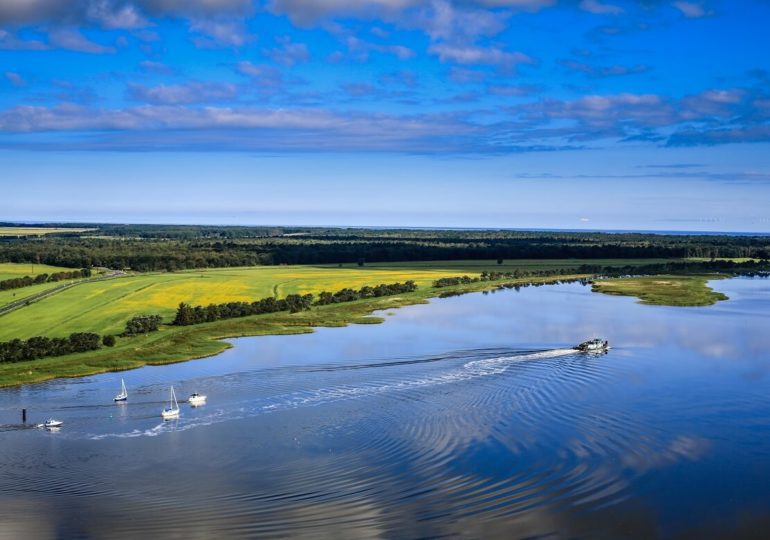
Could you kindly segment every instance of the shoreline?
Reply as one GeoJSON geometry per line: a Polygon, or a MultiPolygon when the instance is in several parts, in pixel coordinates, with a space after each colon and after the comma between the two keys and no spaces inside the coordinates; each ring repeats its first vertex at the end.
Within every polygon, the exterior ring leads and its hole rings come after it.
{"type": "MultiPolygon", "coordinates": [[[[384,322],[385,318],[371,315],[376,311],[393,309],[427,302],[432,298],[492,290],[504,286],[554,284],[566,281],[594,278],[592,274],[572,274],[546,277],[510,278],[437,288],[425,287],[410,293],[314,307],[310,310],[292,314],[281,312],[230,319],[181,327],[163,325],[158,332],[119,340],[114,348],[103,347],[94,351],[8,364],[0,364],[0,388],[35,384],[58,378],[75,378],[140,368],[149,365],[165,365],[215,356],[234,346],[225,340],[234,338],[313,333],[314,328],[347,326],[351,324],[378,324],[384,322]]],[[[676,306],[707,306],[729,298],[707,286],[709,280],[729,278],[724,274],[713,275],[649,276],[630,278],[614,278],[592,283],[592,292],[611,295],[636,297],[640,303],[651,305],[676,306]],[[667,290],[650,293],[650,282],[660,289],[661,283],[674,284],[667,290]]]]}
{"type": "Polygon", "coordinates": [[[505,279],[439,288],[425,287],[411,293],[315,307],[311,310],[292,314],[285,312],[251,316],[181,327],[165,325],[157,332],[141,336],[120,339],[115,347],[89,352],[0,365],[0,388],[12,387],[39,383],[58,378],[77,378],[105,373],[135,369],[148,365],[161,365],[177,363],[214,356],[234,346],[223,340],[242,337],[256,337],[266,335],[286,335],[310,333],[321,327],[343,327],[352,324],[378,324],[384,322],[385,318],[372,316],[375,311],[393,309],[423,303],[448,292],[460,294],[496,289],[502,285],[553,284],[561,281],[592,278],[588,273],[532,278],[505,279]]]}

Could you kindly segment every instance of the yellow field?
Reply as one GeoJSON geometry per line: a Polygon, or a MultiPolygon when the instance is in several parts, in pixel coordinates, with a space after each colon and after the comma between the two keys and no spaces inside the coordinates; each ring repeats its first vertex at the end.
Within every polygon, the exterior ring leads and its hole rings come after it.
{"type": "Polygon", "coordinates": [[[55,233],[76,233],[94,230],[89,228],[56,228],[34,227],[0,227],[0,237],[38,236],[55,233]]]}
{"type": "MultiPolygon", "coordinates": [[[[61,336],[77,331],[92,331],[104,334],[121,332],[127,320],[134,315],[156,313],[171,319],[179,303],[204,304],[237,301],[251,301],[269,296],[283,297],[292,293],[317,293],[324,290],[336,291],[345,287],[359,288],[366,285],[412,280],[425,287],[439,277],[457,275],[457,270],[364,268],[325,268],[297,266],[222,269],[128,276],[106,281],[84,283],[45,299],[0,317],[0,342],[16,338],[25,339],[36,335],[61,336]]],[[[19,291],[26,291],[36,287],[16,290],[17,297],[10,299],[0,295],[0,302],[18,299],[19,291]]]]}

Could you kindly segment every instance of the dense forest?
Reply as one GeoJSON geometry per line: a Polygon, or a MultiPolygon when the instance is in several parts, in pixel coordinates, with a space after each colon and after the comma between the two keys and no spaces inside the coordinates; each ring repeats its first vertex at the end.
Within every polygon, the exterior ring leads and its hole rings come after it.
{"type": "Polygon", "coordinates": [[[0,262],[36,262],[74,268],[103,267],[140,271],[173,270],[212,267],[289,264],[321,264],[445,260],[600,258],[668,258],[701,257],[705,258],[736,257],[768,258],[770,254],[770,236],[730,236],[726,235],[528,231],[492,230],[435,230],[296,228],[65,224],[96,229],[85,233],[65,233],[34,237],[0,237],[0,262]]]}

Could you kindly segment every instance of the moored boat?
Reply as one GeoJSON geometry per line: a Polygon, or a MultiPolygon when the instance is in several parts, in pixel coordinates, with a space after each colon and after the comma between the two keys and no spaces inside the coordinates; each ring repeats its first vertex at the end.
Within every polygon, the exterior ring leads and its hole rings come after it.
{"type": "Polygon", "coordinates": [[[121,392],[114,397],[114,402],[123,402],[127,401],[127,397],[128,397],[127,391],[124,380],[122,378],[121,381],[121,392]]]}
{"type": "Polygon", "coordinates": [[[163,419],[171,419],[176,418],[180,415],[180,410],[178,405],[173,386],[170,386],[170,397],[169,404],[168,408],[164,408],[161,412],[163,419]]]}
{"type": "Polygon", "coordinates": [[[197,406],[205,404],[207,397],[206,395],[202,395],[196,392],[190,395],[188,399],[188,403],[192,406],[197,406]]]}

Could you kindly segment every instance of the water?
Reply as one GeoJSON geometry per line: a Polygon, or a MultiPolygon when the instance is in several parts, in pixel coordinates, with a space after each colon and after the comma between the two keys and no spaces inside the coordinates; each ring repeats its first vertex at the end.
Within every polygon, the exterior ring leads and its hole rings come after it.
{"type": "Polygon", "coordinates": [[[577,283],[440,299],[388,313],[385,324],[322,329],[310,335],[245,338],[219,357],[185,363],[0,390],[0,538],[153,538],[336,537],[672,538],[764,537],[770,522],[770,395],[770,279],[734,279],[713,284],[732,299],[709,308],[672,308],[637,305],[633,299],[597,295],[577,283]],[[195,409],[184,403],[179,421],[163,422],[159,417],[172,383],[181,399],[196,390],[208,395],[208,404],[195,409]],[[615,347],[606,355],[578,355],[568,347],[593,336],[606,337],[615,347]],[[66,423],[56,432],[19,426],[21,407],[28,407],[31,423],[53,416],[66,423]],[[127,381],[129,403],[113,405],[122,377],[127,381]]]}

